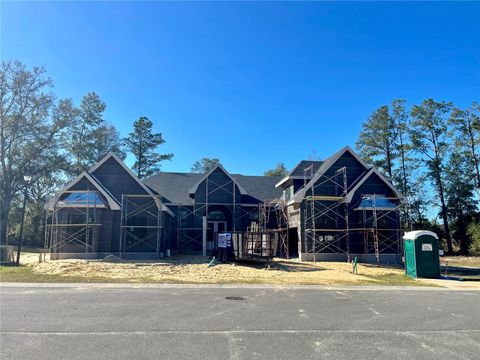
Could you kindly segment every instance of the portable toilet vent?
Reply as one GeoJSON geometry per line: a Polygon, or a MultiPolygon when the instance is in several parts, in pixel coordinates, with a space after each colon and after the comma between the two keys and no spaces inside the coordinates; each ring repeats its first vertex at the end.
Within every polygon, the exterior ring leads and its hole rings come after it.
{"type": "Polygon", "coordinates": [[[404,237],[405,261],[405,270],[407,275],[413,278],[440,278],[439,241],[438,237],[434,232],[421,230],[422,231],[413,231],[405,233],[404,237]]]}

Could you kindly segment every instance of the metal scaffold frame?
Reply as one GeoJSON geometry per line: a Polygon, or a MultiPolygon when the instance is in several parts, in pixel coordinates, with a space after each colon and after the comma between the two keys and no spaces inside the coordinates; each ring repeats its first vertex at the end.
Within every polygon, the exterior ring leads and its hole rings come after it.
{"type": "Polygon", "coordinates": [[[348,261],[350,261],[349,216],[349,212],[347,200],[346,200],[348,189],[346,168],[342,167],[336,171],[334,175],[330,176],[322,175],[312,186],[309,190],[310,194],[305,196],[305,203],[303,223],[304,225],[304,253],[313,255],[313,260],[316,261],[315,255],[319,253],[346,253],[348,261]],[[326,183],[335,187],[335,195],[319,195],[317,189],[326,183]],[[345,248],[341,247],[344,240],[345,248]]]}
{"type": "Polygon", "coordinates": [[[98,228],[103,225],[96,222],[98,205],[97,201],[100,197],[97,191],[87,190],[73,190],[71,191],[64,191],[63,194],[78,194],[73,200],[69,200],[68,204],[62,203],[59,197],[55,202],[52,209],[47,209],[46,216],[45,246],[51,254],[59,254],[64,247],[75,245],[84,247],[85,253],[93,253],[97,251],[97,244],[98,228]],[[68,217],[72,215],[77,215],[85,218],[85,221],[80,223],[69,223],[68,217]],[[94,201],[91,200],[91,194],[94,194],[94,201]]]}
{"type": "Polygon", "coordinates": [[[177,204],[177,251],[181,252],[183,248],[192,243],[197,247],[201,249],[203,238],[203,227],[184,227],[182,220],[193,217],[193,223],[197,219],[198,223],[202,223],[204,215],[208,217],[209,211],[209,207],[214,206],[224,206],[231,209],[231,219],[232,231],[236,231],[236,223],[245,216],[250,214],[250,211],[245,211],[237,200],[236,192],[237,186],[235,179],[231,179],[227,182],[220,185],[208,177],[205,177],[205,202],[194,201],[192,205],[181,204],[177,204]],[[232,197],[232,203],[219,203],[209,202],[209,196],[219,191],[225,192],[232,197]]]}
{"type": "MultiPolygon", "coordinates": [[[[203,217],[208,215],[211,208],[215,206],[224,206],[231,210],[231,228],[228,232],[238,233],[237,226],[243,222],[246,217],[250,219],[258,217],[259,226],[254,233],[264,232],[269,234],[274,232],[279,244],[279,253],[285,257],[289,257],[288,246],[288,217],[286,205],[284,201],[278,199],[266,201],[258,204],[244,204],[239,201],[237,194],[237,183],[234,178],[222,185],[218,184],[208,177],[205,180],[205,202],[200,202],[196,201],[190,205],[182,204],[177,204],[177,251],[182,253],[182,249],[192,244],[198,248],[201,247],[203,239],[203,227],[191,227],[192,219],[194,224],[203,222],[203,217]],[[232,202],[224,203],[216,203],[209,201],[211,195],[218,191],[222,191],[230,195],[232,202]],[[276,222],[282,226],[274,229],[269,229],[268,225],[271,216],[275,216],[276,222]]],[[[251,232],[249,228],[245,233],[246,238],[248,238],[248,233],[251,232]]]]}
{"type": "Polygon", "coordinates": [[[401,253],[402,249],[402,243],[400,234],[402,230],[400,225],[401,221],[400,216],[400,211],[402,207],[407,206],[407,204],[402,203],[398,197],[386,197],[382,195],[373,194],[367,195],[363,194],[360,201],[366,200],[371,201],[372,207],[370,210],[362,209],[362,214],[363,228],[360,229],[363,233],[364,254],[374,254],[378,263],[380,260],[380,254],[385,253],[401,253]],[[389,209],[385,208],[380,208],[376,206],[376,198],[400,202],[396,206],[389,209]],[[379,220],[384,219],[396,224],[395,228],[385,228],[379,227],[379,220]]]}
{"type": "Polygon", "coordinates": [[[158,259],[162,257],[161,248],[163,226],[162,197],[159,195],[136,195],[122,194],[121,219],[120,232],[121,232],[119,248],[119,256],[122,257],[129,251],[140,245],[145,245],[157,254],[158,259]],[[141,229],[145,230],[145,235],[139,235],[135,233],[136,229],[141,229]],[[137,219],[145,220],[139,223],[137,219]]]}
{"type": "Polygon", "coordinates": [[[371,201],[372,205],[368,208],[354,209],[347,201],[348,186],[347,181],[347,169],[343,167],[336,171],[334,175],[328,177],[324,175],[317,180],[306,194],[303,220],[304,238],[304,252],[312,255],[315,262],[315,254],[324,253],[338,253],[347,255],[347,260],[351,261],[351,250],[350,237],[355,233],[363,234],[363,254],[374,254],[378,262],[380,262],[380,255],[389,253],[400,254],[402,250],[401,233],[401,222],[400,209],[408,204],[398,197],[388,197],[378,194],[362,195],[359,204],[365,199],[371,201]],[[356,222],[359,226],[351,227],[349,216],[351,210],[362,210],[362,218],[356,222]],[[325,195],[320,195],[317,189],[326,185],[335,186],[335,196],[325,195]],[[377,199],[388,200],[395,204],[391,207],[376,207],[377,199]],[[386,221],[388,225],[381,225],[386,221]]]}
{"type": "Polygon", "coordinates": [[[258,213],[259,215],[258,232],[262,232],[266,234],[275,233],[276,238],[278,238],[278,254],[280,257],[289,258],[289,233],[288,228],[289,220],[286,202],[281,199],[275,199],[271,200],[266,200],[262,203],[260,203],[258,213]],[[270,228],[269,223],[272,216],[275,216],[275,223],[278,228],[270,228]]]}

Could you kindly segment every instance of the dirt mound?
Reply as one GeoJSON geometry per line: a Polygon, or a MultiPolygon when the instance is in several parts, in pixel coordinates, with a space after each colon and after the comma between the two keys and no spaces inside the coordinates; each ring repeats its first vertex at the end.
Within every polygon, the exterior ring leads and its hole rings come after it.
{"type": "Polygon", "coordinates": [[[113,262],[111,263],[121,262],[122,260],[121,258],[113,254],[110,254],[106,256],[102,259],[102,261],[107,262],[113,262]]]}

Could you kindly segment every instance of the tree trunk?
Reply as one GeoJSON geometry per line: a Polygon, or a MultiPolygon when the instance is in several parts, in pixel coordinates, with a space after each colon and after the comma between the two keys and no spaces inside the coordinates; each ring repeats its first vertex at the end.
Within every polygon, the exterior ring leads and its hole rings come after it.
{"type": "Polygon", "coordinates": [[[470,140],[469,138],[470,145],[470,149],[472,157],[474,164],[476,175],[476,181],[475,181],[478,188],[480,188],[480,167],[479,162],[476,155],[475,141],[473,131],[471,124],[468,125],[468,129],[470,140]]]}
{"type": "Polygon", "coordinates": [[[444,226],[445,235],[447,243],[448,253],[451,254],[453,253],[453,249],[452,242],[450,234],[448,219],[447,208],[445,200],[443,185],[441,178],[440,171],[438,168],[437,173],[437,179],[439,196],[441,204],[442,215],[444,226]]]}
{"type": "Polygon", "coordinates": [[[407,201],[407,205],[405,208],[405,212],[406,222],[405,224],[408,229],[411,230],[410,221],[410,211],[409,207],[410,205],[408,202],[408,184],[406,171],[405,156],[405,151],[403,139],[403,134],[400,130],[399,138],[400,144],[400,157],[401,161],[402,181],[402,192],[405,197],[406,197],[407,201]]]}
{"type": "Polygon", "coordinates": [[[24,194],[22,210],[22,215],[20,227],[20,231],[18,239],[16,263],[17,266],[21,265],[20,264],[20,257],[22,244],[23,238],[24,225],[26,206],[27,192],[25,189],[24,194]]]}
{"type": "Polygon", "coordinates": [[[0,245],[6,245],[7,243],[7,231],[8,217],[11,205],[11,203],[12,199],[7,197],[3,199],[2,203],[0,205],[0,245]]]}

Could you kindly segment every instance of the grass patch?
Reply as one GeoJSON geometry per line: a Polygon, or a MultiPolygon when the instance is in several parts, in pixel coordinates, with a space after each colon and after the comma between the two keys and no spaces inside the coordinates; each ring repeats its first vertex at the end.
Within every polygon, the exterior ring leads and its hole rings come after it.
{"type": "MultiPolygon", "coordinates": [[[[402,274],[390,273],[392,274],[372,275],[367,276],[367,278],[371,279],[371,284],[390,286],[431,286],[427,284],[417,281],[406,275],[402,274]]],[[[366,282],[369,283],[368,279],[366,282]]],[[[431,285],[432,287],[436,285],[431,285]]]]}
{"type": "Polygon", "coordinates": [[[84,283],[121,282],[129,282],[124,280],[120,281],[115,281],[116,279],[98,276],[91,277],[62,275],[46,274],[34,272],[31,266],[6,266],[0,266],[0,282],[13,282],[26,283],[30,282],[35,283],[84,283]]]}
{"type": "MultiPolygon", "coordinates": [[[[115,278],[90,274],[86,275],[50,274],[35,272],[32,266],[0,266],[0,282],[35,283],[157,283],[204,284],[208,283],[221,284],[265,284],[288,285],[279,279],[272,281],[272,279],[256,278],[239,278],[235,280],[229,280],[220,278],[207,281],[202,281],[186,279],[180,279],[176,276],[171,277],[167,276],[160,279],[156,279],[149,276],[141,276],[122,278],[115,278]]],[[[340,280],[333,281],[324,281],[321,279],[300,279],[294,283],[288,282],[289,285],[368,285],[395,286],[435,286],[416,281],[400,273],[388,273],[377,275],[363,275],[363,278],[356,282],[340,280]]],[[[286,269],[288,273],[292,269],[286,269]]]]}
{"type": "Polygon", "coordinates": [[[480,269],[480,257],[457,256],[449,256],[447,257],[442,257],[440,258],[440,262],[442,266],[447,266],[458,267],[475,268],[480,269]]]}

